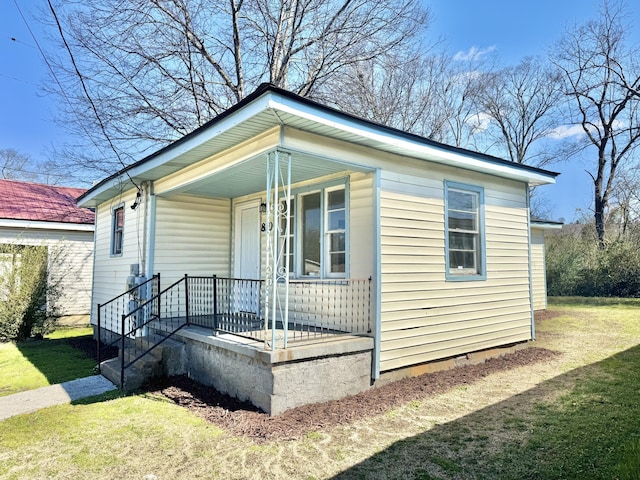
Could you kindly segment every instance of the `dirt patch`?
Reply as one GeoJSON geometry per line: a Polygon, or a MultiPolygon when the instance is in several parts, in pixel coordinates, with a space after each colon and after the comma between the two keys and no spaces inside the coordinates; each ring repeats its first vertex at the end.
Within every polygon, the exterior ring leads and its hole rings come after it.
{"type": "Polygon", "coordinates": [[[288,411],[276,417],[270,417],[246,402],[241,402],[208,387],[196,383],[184,376],[159,380],[148,386],[152,392],[164,396],[232,434],[250,437],[257,441],[298,439],[308,432],[350,423],[356,420],[373,416],[414,400],[420,400],[475,381],[494,373],[518,367],[552,360],[560,354],[549,350],[531,347],[481,364],[461,367],[450,370],[404,379],[339,400],[299,407],[288,411]]]}
{"type": "Polygon", "coordinates": [[[560,316],[563,315],[563,311],[553,310],[539,310],[534,312],[535,316],[535,322],[537,323],[541,321],[552,319],[560,316]]]}

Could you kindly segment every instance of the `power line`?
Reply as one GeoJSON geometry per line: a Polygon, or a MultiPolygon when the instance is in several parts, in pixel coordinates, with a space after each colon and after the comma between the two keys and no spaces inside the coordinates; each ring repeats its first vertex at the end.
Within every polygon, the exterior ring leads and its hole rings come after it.
{"type": "MultiPolygon", "coordinates": [[[[79,70],[76,63],[71,50],[67,42],[57,15],[50,1],[48,0],[48,4],[57,26],[59,33],[72,62],[75,72],[81,83],[85,95],[91,106],[103,134],[108,143],[132,184],[140,191],[140,187],[137,184],[131,177],[126,169],[125,163],[123,162],[119,153],[113,144],[110,138],[94,103],[85,84],[84,79],[79,70]]],[[[36,46],[47,66],[59,89],[60,93],[69,105],[72,111],[75,111],[75,107],[67,95],[54,69],[40,45],[27,20],[19,6],[17,0],[13,0],[15,6],[18,11],[36,46]]],[[[101,147],[94,141],[91,135],[81,121],[82,128],[93,145],[100,151],[101,147]]]]}

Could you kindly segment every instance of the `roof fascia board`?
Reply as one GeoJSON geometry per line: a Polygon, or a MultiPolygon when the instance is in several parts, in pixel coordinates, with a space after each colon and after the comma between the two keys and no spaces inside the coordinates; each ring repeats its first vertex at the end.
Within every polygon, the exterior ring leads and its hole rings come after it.
{"type": "Polygon", "coordinates": [[[64,223],[66,222],[51,222],[30,220],[0,219],[0,227],[11,228],[31,229],[48,230],[56,230],[77,231],[94,232],[94,224],[64,223]]]}
{"type": "Polygon", "coordinates": [[[523,181],[535,184],[550,184],[555,183],[555,174],[547,173],[525,170],[505,164],[499,164],[463,155],[433,146],[403,138],[374,124],[369,125],[365,122],[343,116],[330,111],[320,110],[317,106],[304,103],[282,95],[273,95],[269,105],[273,109],[302,118],[375,141],[408,151],[413,152],[420,158],[448,165],[523,181]]]}

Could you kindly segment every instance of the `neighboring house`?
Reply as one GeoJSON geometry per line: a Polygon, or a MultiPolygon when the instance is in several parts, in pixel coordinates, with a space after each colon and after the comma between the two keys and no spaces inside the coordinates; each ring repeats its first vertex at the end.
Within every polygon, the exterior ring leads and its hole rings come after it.
{"type": "MultiPolygon", "coordinates": [[[[93,256],[94,212],[90,209],[77,207],[76,200],[86,189],[64,187],[0,179],[0,244],[14,244],[46,247],[49,252],[49,276],[61,289],[62,294],[59,300],[60,314],[65,315],[87,315],[90,311],[93,256]]],[[[4,262],[12,263],[13,259],[2,258],[4,262]]]]}
{"type": "MultiPolygon", "coordinates": [[[[504,352],[503,347],[520,346],[535,337],[533,312],[536,307],[531,226],[529,216],[529,187],[555,183],[555,173],[456,148],[354,117],[269,85],[263,85],[246,99],[192,133],[97,184],[79,199],[79,206],[97,208],[92,324],[100,322],[101,338],[116,338],[128,349],[165,338],[154,336],[165,330],[183,345],[163,361],[165,373],[183,373],[256,405],[273,414],[300,404],[338,398],[400,376],[428,371],[436,360],[447,366],[504,352]],[[128,294],[114,298],[136,283],[145,285],[128,294]],[[117,335],[124,334],[142,339],[128,342],[117,335]]],[[[128,364],[145,353],[138,350],[118,365],[126,387],[128,364]]]]}
{"type": "Polygon", "coordinates": [[[533,310],[545,310],[547,307],[547,291],[546,270],[545,247],[545,232],[552,230],[559,230],[563,228],[563,223],[532,217],[530,222],[531,226],[531,257],[533,310]]]}

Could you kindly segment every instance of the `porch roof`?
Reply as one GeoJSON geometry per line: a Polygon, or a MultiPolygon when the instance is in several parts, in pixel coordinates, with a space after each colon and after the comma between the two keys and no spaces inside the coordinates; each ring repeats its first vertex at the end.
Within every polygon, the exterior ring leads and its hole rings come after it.
{"type": "MultiPolygon", "coordinates": [[[[149,180],[157,180],[255,137],[276,126],[288,126],[330,138],[426,161],[439,163],[520,181],[535,185],[554,183],[557,173],[514,163],[495,157],[446,145],[415,135],[358,118],[320,104],[265,83],[239,103],[188,135],[103,180],[85,193],[78,200],[79,206],[94,207],[118,194],[124,188],[149,180]]],[[[337,163],[323,158],[321,162],[314,161],[307,165],[312,166],[317,176],[323,162],[330,171],[335,172],[337,163]]],[[[225,173],[230,177],[236,175],[247,175],[251,172],[250,161],[246,168],[236,168],[225,173]]],[[[221,180],[217,184],[231,185],[221,180]]],[[[301,162],[296,167],[304,167],[305,163],[301,162]]]]}
{"type": "MultiPolygon", "coordinates": [[[[168,196],[180,193],[207,197],[232,198],[258,192],[264,191],[266,183],[266,169],[267,155],[272,154],[274,150],[269,150],[244,161],[201,177],[195,178],[181,185],[163,192],[161,196],[168,196]]],[[[281,155],[291,154],[291,183],[293,184],[323,176],[349,171],[365,171],[372,170],[361,166],[301,152],[292,152],[285,149],[277,148],[281,155]]]]}

